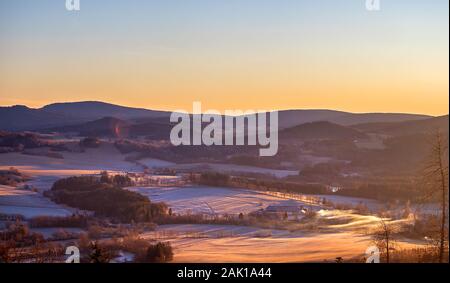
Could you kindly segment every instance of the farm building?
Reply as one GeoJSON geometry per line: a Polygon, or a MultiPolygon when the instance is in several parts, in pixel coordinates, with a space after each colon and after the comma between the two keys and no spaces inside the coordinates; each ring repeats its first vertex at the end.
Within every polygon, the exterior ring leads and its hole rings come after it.
{"type": "Polygon", "coordinates": [[[304,209],[304,207],[297,202],[293,200],[288,200],[278,203],[279,204],[269,205],[265,210],[265,212],[270,213],[289,213],[287,214],[301,213],[304,209]]]}
{"type": "Polygon", "coordinates": [[[329,192],[335,193],[343,189],[342,188],[342,187],[338,185],[330,185],[326,186],[326,187],[329,192]]]}

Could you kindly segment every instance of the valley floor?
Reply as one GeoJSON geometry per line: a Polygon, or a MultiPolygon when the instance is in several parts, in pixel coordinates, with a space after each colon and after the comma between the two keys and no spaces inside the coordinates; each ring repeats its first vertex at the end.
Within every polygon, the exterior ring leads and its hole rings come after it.
{"type": "MultiPolygon", "coordinates": [[[[170,241],[174,248],[174,261],[179,262],[313,262],[333,261],[337,256],[347,259],[363,256],[367,248],[373,244],[367,232],[379,222],[379,217],[358,215],[349,211],[329,210],[316,204],[293,200],[317,212],[318,218],[324,221],[318,230],[304,231],[294,226],[283,229],[225,225],[161,225],[154,231],[141,234],[144,238],[170,241]]],[[[29,182],[37,191],[26,190],[0,185],[0,213],[11,214],[21,214],[28,218],[40,215],[62,216],[72,214],[75,210],[53,203],[42,196],[42,192],[51,188],[52,183],[60,178],[75,175],[97,173],[101,170],[131,171],[136,168],[136,164],[124,161],[124,157],[114,147],[107,147],[100,150],[89,150],[85,153],[64,153],[64,159],[59,160],[41,156],[32,156],[15,153],[1,154],[0,169],[6,169],[13,166],[33,178],[29,182]]],[[[164,201],[177,213],[184,214],[189,213],[216,214],[220,215],[246,213],[263,209],[270,205],[276,205],[286,201],[284,197],[249,190],[225,188],[189,186],[187,187],[167,187],[163,188],[141,187],[127,188],[149,197],[152,202],[164,201]]],[[[336,197],[333,201],[356,203],[365,202],[369,205],[378,205],[372,201],[352,198],[336,197]]],[[[403,240],[398,243],[403,248],[419,247],[424,244],[403,240]]],[[[160,166],[174,164],[155,162],[160,166]]],[[[151,163],[156,161],[146,160],[151,163]]]]}

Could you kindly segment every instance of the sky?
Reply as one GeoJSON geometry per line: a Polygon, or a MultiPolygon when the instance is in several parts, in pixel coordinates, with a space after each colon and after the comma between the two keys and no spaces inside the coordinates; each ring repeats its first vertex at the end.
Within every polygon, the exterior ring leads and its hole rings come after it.
{"type": "Polygon", "coordinates": [[[449,92],[449,0],[380,0],[380,11],[368,11],[364,0],[81,0],[81,11],[66,11],[65,0],[0,0],[0,105],[5,106],[20,104],[35,107],[57,102],[95,100],[135,107],[170,110],[191,110],[193,101],[201,101],[203,108],[225,110],[333,109],[354,112],[396,112],[438,115],[448,114],[449,92]]]}

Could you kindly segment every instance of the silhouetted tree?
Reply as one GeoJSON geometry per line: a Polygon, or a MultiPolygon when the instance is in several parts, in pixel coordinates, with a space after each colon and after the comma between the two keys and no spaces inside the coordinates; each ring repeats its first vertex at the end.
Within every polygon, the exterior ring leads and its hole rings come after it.
{"type": "Polygon", "coordinates": [[[448,202],[449,198],[448,189],[448,140],[446,140],[441,132],[438,129],[433,135],[431,142],[431,149],[429,154],[427,163],[424,169],[424,177],[426,190],[425,191],[425,199],[437,199],[440,204],[440,223],[438,240],[439,260],[441,264],[444,260],[444,256],[448,239],[448,229],[446,224],[447,220],[448,202]]]}
{"type": "Polygon", "coordinates": [[[155,245],[152,245],[148,247],[146,254],[146,262],[155,263],[162,263],[171,261],[173,258],[173,253],[172,248],[169,242],[166,243],[160,242],[155,245]]]}
{"type": "Polygon", "coordinates": [[[101,248],[98,244],[97,242],[92,242],[91,245],[91,252],[89,256],[90,262],[93,263],[109,263],[109,262],[111,259],[111,257],[109,253],[101,248]]]}
{"type": "Polygon", "coordinates": [[[392,225],[386,222],[385,220],[381,219],[378,227],[374,233],[373,233],[372,237],[376,245],[380,250],[380,253],[385,254],[386,258],[386,263],[390,263],[390,252],[391,250],[395,250],[395,244],[394,235],[396,231],[395,227],[392,225]]]}

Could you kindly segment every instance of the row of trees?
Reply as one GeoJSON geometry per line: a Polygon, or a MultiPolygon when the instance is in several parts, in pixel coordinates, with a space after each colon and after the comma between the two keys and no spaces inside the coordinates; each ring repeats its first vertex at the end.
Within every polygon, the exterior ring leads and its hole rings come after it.
{"type": "Polygon", "coordinates": [[[59,227],[65,227],[63,228],[72,227],[84,228],[88,226],[88,217],[81,215],[73,215],[68,217],[48,216],[38,216],[33,218],[28,221],[30,228],[38,228],[59,227]]]}
{"type": "Polygon", "coordinates": [[[109,175],[107,171],[102,171],[100,174],[100,182],[114,185],[122,188],[124,187],[133,186],[133,182],[129,176],[125,175],[115,174],[117,175],[109,175]]]}
{"type": "MultiPolygon", "coordinates": [[[[215,172],[206,172],[197,177],[191,178],[193,182],[203,185],[216,186],[228,186],[240,188],[269,191],[275,191],[291,193],[306,194],[330,194],[329,189],[324,185],[313,183],[303,183],[290,181],[271,179],[264,179],[252,178],[241,176],[230,176],[226,174],[215,172]]],[[[411,200],[418,201],[421,195],[417,188],[417,184],[410,182],[399,182],[390,184],[389,182],[378,181],[350,185],[341,190],[333,193],[334,194],[344,196],[368,198],[386,202],[394,200],[406,201],[411,200]]]]}

